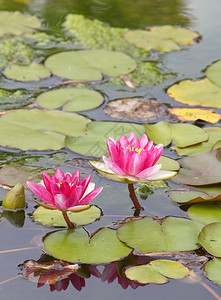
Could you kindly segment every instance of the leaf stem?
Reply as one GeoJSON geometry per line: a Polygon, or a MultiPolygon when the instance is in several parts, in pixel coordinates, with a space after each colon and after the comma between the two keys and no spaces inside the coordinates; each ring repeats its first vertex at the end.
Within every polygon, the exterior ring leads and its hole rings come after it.
{"type": "Polygon", "coordinates": [[[141,207],[138,200],[134,190],[134,188],[133,184],[130,184],[129,182],[128,187],[129,191],[129,195],[133,203],[136,210],[140,210],[141,208],[141,207]]]}
{"type": "Polygon", "coordinates": [[[67,214],[67,212],[62,210],[62,214],[64,218],[65,222],[66,222],[69,229],[73,229],[74,227],[74,226],[71,222],[67,214]]]}

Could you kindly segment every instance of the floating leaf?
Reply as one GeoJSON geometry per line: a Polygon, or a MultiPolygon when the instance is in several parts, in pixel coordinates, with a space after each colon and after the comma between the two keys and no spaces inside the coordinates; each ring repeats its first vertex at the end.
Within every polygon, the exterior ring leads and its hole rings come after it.
{"type": "Polygon", "coordinates": [[[180,155],[194,155],[210,151],[210,150],[219,148],[221,146],[219,142],[221,141],[221,127],[207,127],[203,129],[208,135],[208,140],[203,142],[196,145],[191,146],[184,148],[173,147],[172,149],[173,149],[180,155]]]}
{"type": "Polygon", "coordinates": [[[199,235],[198,240],[200,244],[204,247],[206,251],[212,255],[217,257],[221,257],[221,222],[216,222],[214,223],[209,224],[205,226],[204,226],[199,235]]]}
{"type": "Polygon", "coordinates": [[[176,279],[181,279],[187,276],[188,276],[189,270],[188,268],[179,263],[175,261],[160,259],[162,260],[154,260],[149,263],[150,264],[145,265],[137,266],[126,269],[125,273],[126,277],[130,279],[131,280],[135,280],[140,283],[144,284],[153,283],[160,284],[167,283],[168,281],[166,277],[176,279]]]}
{"type": "Polygon", "coordinates": [[[178,174],[172,179],[176,183],[196,186],[200,186],[207,185],[216,184],[221,182],[221,162],[219,158],[220,152],[221,152],[221,148],[214,150],[204,153],[180,159],[178,161],[181,167],[178,174]]]}
{"type": "Polygon", "coordinates": [[[193,39],[197,38],[198,34],[184,28],[176,28],[169,25],[164,25],[166,26],[152,27],[149,31],[145,30],[134,30],[128,31],[124,34],[124,38],[129,42],[133,44],[138,47],[148,51],[151,49],[155,49],[164,52],[169,52],[175,50],[180,50],[180,45],[186,46],[193,44],[193,39]]]}
{"type": "Polygon", "coordinates": [[[121,226],[118,230],[117,235],[120,240],[125,243],[130,247],[137,249],[144,252],[167,252],[188,251],[193,250],[199,248],[199,245],[197,243],[197,238],[200,231],[203,226],[202,224],[182,218],[172,217],[166,217],[163,221],[159,222],[149,217],[145,217],[141,220],[131,221],[127,222],[121,226]]]}
{"type": "Polygon", "coordinates": [[[37,81],[50,77],[51,74],[50,71],[43,66],[37,63],[33,62],[28,66],[22,66],[14,64],[9,65],[4,71],[3,73],[7,78],[19,81],[37,81]]]}
{"type": "Polygon", "coordinates": [[[107,138],[111,137],[115,139],[119,139],[120,135],[125,134],[127,137],[129,133],[134,132],[138,137],[145,133],[142,125],[138,125],[133,123],[107,122],[91,122],[87,127],[87,135],[83,137],[77,138],[72,138],[68,136],[65,142],[67,147],[73,151],[79,153],[83,155],[95,157],[100,157],[107,152],[107,148],[106,143],[107,138]]]}
{"type": "Polygon", "coordinates": [[[175,115],[182,121],[195,121],[199,119],[210,123],[216,123],[221,119],[221,115],[216,113],[212,110],[199,109],[195,108],[173,108],[169,109],[169,111],[170,113],[175,115]]]}
{"type": "MultiPolygon", "coordinates": [[[[34,211],[33,215],[34,221],[38,222],[42,225],[47,225],[57,227],[65,227],[67,226],[62,215],[61,211],[57,210],[52,210],[46,209],[40,206],[34,211]]],[[[88,209],[80,212],[71,213],[73,212],[67,212],[68,215],[71,222],[75,224],[77,226],[88,224],[93,222],[97,219],[99,219],[101,215],[101,211],[98,207],[94,206],[92,206],[88,209]]]]}
{"type": "MultiPolygon", "coordinates": [[[[198,203],[190,206],[187,213],[190,219],[200,222],[206,225],[212,223],[221,221],[221,203],[219,202],[215,202],[217,203],[198,203]]],[[[221,193],[220,195],[220,201],[221,199],[221,193]]]]}
{"type": "Polygon", "coordinates": [[[214,84],[219,87],[221,87],[221,81],[220,77],[221,71],[221,60],[220,60],[216,62],[207,68],[206,73],[207,78],[214,84]]]}
{"type": "Polygon", "coordinates": [[[117,239],[116,234],[116,230],[108,228],[104,228],[95,233],[90,239],[85,229],[81,228],[76,229],[70,230],[71,229],[54,232],[48,235],[44,240],[44,249],[51,255],[56,258],[73,262],[85,263],[90,264],[97,264],[106,263],[118,260],[126,256],[130,253],[132,249],[128,247],[117,239]]]}
{"type": "Polygon", "coordinates": [[[206,263],[205,268],[204,266],[206,274],[209,280],[211,280],[221,285],[221,258],[212,258],[214,259],[206,263]]]}
{"type": "Polygon", "coordinates": [[[5,34],[9,34],[20,35],[24,33],[29,33],[33,31],[33,29],[41,27],[41,23],[39,19],[35,16],[28,16],[17,11],[15,12],[1,11],[0,14],[0,36],[4,35],[5,34]]]}
{"type": "Polygon", "coordinates": [[[169,195],[171,199],[172,200],[178,203],[196,203],[203,202],[220,201],[221,199],[221,187],[218,186],[220,185],[216,185],[214,186],[204,187],[203,189],[202,187],[199,189],[203,191],[189,191],[183,190],[185,191],[179,190],[169,191],[169,195]]]}
{"type": "Polygon", "coordinates": [[[155,124],[144,124],[147,136],[156,144],[162,143],[165,147],[173,141],[176,146],[181,147],[185,147],[199,143],[207,140],[208,136],[206,132],[205,132],[200,128],[196,126],[189,124],[176,124],[170,123],[163,121],[160,122],[155,124]]]}
{"type": "Polygon", "coordinates": [[[57,150],[64,147],[65,136],[67,135],[75,137],[85,134],[86,124],[91,122],[82,116],[76,114],[59,111],[45,111],[37,109],[33,109],[31,110],[17,110],[8,112],[0,117],[0,125],[1,129],[0,134],[0,145],[3,146],[15,147],[24,150],[32,149],[41,150],[50,149],[57,150]]]}
{"type": "Polygon", "coordinates": [[[2,206],[7,209],[13,209],[11,210],[21,209],[25,207],[25,196],[24,187],[22,184],[18,183],[6,194],[2,202],[2,206]]]}
{"type": "Polygon", "coordinates": [[[39,167],[25,166],[17,164],[10,164],[0,169],[0,184],[10,186],[14,186],[20,183],[27,187],[26,182],[27,181],[31,181],[35,183],[41,182],[42,178],[42,169],[39,167]]]}
{"type": "Polygon", "coordinates": [[[74,51],[64,52],[50,56],[45,62],[46,67],[52,71],[56,75],[64,78],[76,80],[89,81],[96,81],[102,79],[102,74],[109,76],[118,76],[123,74],[127,74],[135,70],[136,66],[136,62],[130,57],[120,52],[116,52],[103,50],[81,50],[79,51],[74,51]]]}
{"type": "Polygon", "coordinates": [[[205,79],[199,80],[198,81],[184,80],[170,87],[167,91],[170,97],[174,98],[176,101],[187,104],[193,106],[199,105],[207,107],[210,107],[221,108],[221,88],[216,86],[212,83],[206,78],[205,79]]]}
{"type": "Polygon", "coordinates": [[[52,90],[44,93],[38,96],[37,100],[38,104],[45,108],[50,109],[54,109],[58,108],[62,106],[62,111],[83,111],[92,109],[97,107],[101,105],[104,101],[103,96],[99,93],[95,91],[87,89],[73,88],[62,89],[52,90]]]}
{"type": "Polygon", "coordinates": [[[168,109],[166,105],[157,101],[153,99],[131,98],[127,98],[125,99],[115,100],[108,103],[108,104],[104,109],[105,113],[115,118],[121,119],[124,120],[129,120],[133,119],[138,120],[144,120],[144,121],[156,119],[162,116],[167,115],[167,111],[168,109]]]}

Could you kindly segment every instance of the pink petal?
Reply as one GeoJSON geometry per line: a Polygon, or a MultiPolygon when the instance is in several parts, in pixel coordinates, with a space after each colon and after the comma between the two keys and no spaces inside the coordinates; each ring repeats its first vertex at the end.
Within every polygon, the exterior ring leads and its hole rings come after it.
{"type": "Polygon", "coordinates": [[[71,190],[70,186],[68,182],[63,182],[62,184],[61,182],[60,189],[60,193],[61,193],[67,196],[68,197],[71,192],[71,190]]]}
{"type": "Polygon", "coordinates": [[[146,146],[148,142],[148,138],[146,134],[144,134],[139,138],[140,148],[145,148],[145,146],[146,146]]]}
{"type": "Polygon", "coordinates": [[[161,144],[160,144],[155,147],[156,151],[155,149],[156,153],[155,159],[153,163],[154,164],[157,162],[161,155],[163,151],[163,145],[161,144]]]}
{"type": "Polygon", "coordinates": [[[77,170],[73,173],[71,183],[74,184],[78,185],[80,180],[80,170],[79,169],[77,170]]]}
{"type": "Polygon", "coordinates": [[[125,135],[121,135],[119,141],[121,146],[123,147],[127,147],[129,143],[127,137],[125,135]]]}
{"type": "Polygon", "coordinates": [[[112,142],[113,141],[109,139],[108,141],[107,139],[107,146],[110,157],[112,161],[118,164],[119,162],[119,154],[116,148],[116,145],[112,142]]]}
{"type": "Polygon", "coordinates": [[[153,141],[151,140],[146,144],[145,149],[145,150],[149,151],[152,147],[153,145],[153,141]]]}
{"type": "Polygon", "coordinates": [[[55,175],[54,175],[60,183],[61,182],[63,181],[65,176],[63,172],[62,172],[60,168],[57,168],[55,172],[55,175]]]}
{"type": "Polygon", "coordinates": [[[111,141],[116,145],[117,142],[118,141],[112,138],[108,138],[107,141],[110,140],[111,141]]]}
{"type": "Polygon", "coordinates": [[[54,201],[52,195],[40,184],[37,185],[31,182],[27,181],[27,184],[34,194],[35,194],[42,200],[49,204],[54,204],[54,201]]]}
{"type": "Polygon", "coordinates": [[[135,175],[141,172],[145,167],[145,163],[147,159],[148,153],[145,151],[141,151],[141,153],[140,154],[135,152],[130,158],[129,160],[127,169],[126,174],[133,175],[135,175]]]}
{"type": "Polygon", "coordinates": [[[42,175],[44,184],[47,190],[50,192],[50,187],[51,177],[44,171],[43,170],[42,175]]]}
{"type": "Polygon", "coordinates": [[[88,186],[91,179],[91,174],[89,174],[86,178],[82,179],[80,183],[78,184],[82,186],[83,190],[82,189],[83,194],[84,194],[88,186]]]}
{"type": "Polygon", "coordinates": [[[69,172],[67,172],[63,175],[65,175],[65,179],[63,179],[69,183],[71,183],[72,178],[72,174],[69,172]]]}
{"type": "Polygon", "coordinates": [[[68,199],[69,203],[69,207],[72,207],[78,205],[82,205],[80,204],[79,203],[79,202],[82,196],[84,191],[83,192],[83,187],[81,186],[77,186],[69,196],[68,199]]]}
{"type": "Polygon", "coordinates": [[[56,194],[54,197],[54,205],[59,209],[67,209],[69,207],[68,204],[67,196],[63,194],[56,194]]]}
{"type": "Polygon", "coordinates": [[[121,148],[120,150],[119,161],[120,159],[119,167],[124,171],[122,172],[128,173],[126,172],[128,163],[129,163],[130,157],[132,154],[129,149],[127,149],[121,148]]]}
{"type": "Polygon", "coordinates": [[[128,141],[131,147],[138,147],[139,149],[140,143],[139,145],[139,140],[136,135],[132,132],[128,135],[128,141]]]}
{"type": "Polygon", "coordinates": [[[149,178],[147,177],[159,171],[162,165],[160,164],[157,165],[153,166],[149,168],[145,169],[139,173],[135,175],[137,176],[135,177],[142,178],[149,178]]]}
{"type": "Polygon", "coordinates": [[[99,187],[95,189],[92,191],[79,201],[79,205],[84,205],[91,201],[92,200],[102,191],[103,187],[101,187],[103,186],[99,187]]]}
{"type": "Polygon", "coordinates": [[[124,172],[123,172],[121,168],[107,158],[108,157],[102,156],[102,158],[104,162],[115,174],[123,175],[126,173],[124,172]]]}

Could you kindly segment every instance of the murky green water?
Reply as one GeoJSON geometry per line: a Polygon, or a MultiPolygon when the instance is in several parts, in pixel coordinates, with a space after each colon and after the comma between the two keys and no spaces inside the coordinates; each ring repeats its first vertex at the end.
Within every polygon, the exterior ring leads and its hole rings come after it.
{"type": "MultiPolygon", "coordinates": [[[[153,97],[164,103],[168,103],[173,106],[175,102],[165,93],[165,89],[173,83],[188,78],[197,79],[203,76],[202,70],[208,65],[220,58],[221,39],[219,38],[221,25],[220,10],[220,2],[216,0],[211,1],[201,0],[183,1],[179,0],[143,1],[110,0],[92,1],[52,0],[14,1],[0,0],[0,10],[19,11],[37,15],[42,21],[46,31],[59,36],[61,27],[65,17],[69,13],[82,14],[91,19],[98,19],[115,27],[126,27],[130,29],[145,28],[155,25],[178,25],[200,33],[201,39],[199,43],[180,51],[159,55],[165,66],[172,73],[177,74],[172,78],[168,78],[160,84],[153,87],[143,86],[132,92],[127,88],[114,88],[95,85],[98,90],[107,94],[106,101],[118,98],[139,96],[144,97],[153,97]]],[[[33,222],[30,214],[34,211],[35,202],[30,199],[24,225],[21,229],[22,220],[17,227],[5,219],[1,220],[0,232],[1,236],[0,259],[1,270],[0,275],[0,294],[2,300],[23,299],[87,299],[132,299],[136,297],[137,300],[146,299],[150,300],[165,299],[194,299],[211,300],[215,298],[199,283],[191,284],[184,280],[172,280],[166,285],[156,285],[152,284],[134,289],[130,287],[124,289],[117,283],[117,279],[111,283],[103,282],[95,276],[85,279],[85,285],[80,292],[73,287],[70,282],[66,291],[55,291],[51,292],[48,285],[38,288],[36,284],[22,278],[14,278],[22,271],[16,266],[30,259],[38,260],[42,253],[41,248],[36,245],[44,234],[52,230],[48,228],[44,228],[33,222]],[[13,252],[1,253],[1,251],[26,248],[13,252]]],[[[1,147],[0,160],[1,166],[16,163],[54,169],[60,167],[65,171],[73,172],[79,167],[83,175],[91,173],[91,169],[87,163],[76,162],[72,160],[81,156],[68,151],[28,151],[24,152],[1,147]]],[[[96,204],[103,209],[103,215],[100,220],[86,227],[89,232],[93,232],[100,227],[109,225],[114,221],[121,220],[133,214],[129,201],[127,186],[121,183],[112,182],[99,176],[94,170],[92,180],[98,185],[104,185],[104,193],[96,197],[96,204]]],[[[149,196],[147,200],[141,200],[141,205],[146,209],[141,215],[157,216],[162,217],[170,215],[186,217],[186,212],[170,200],[166,194],[167,188],[155,190],[154,194],[149,196]]],[[[47,85],[55,86],[60,81],[56,78],[52,78],[50,82],[24,84],[25,83],[16,83],[12,86],[9,80],[1,77],[0,88],[11,90],[25,88],[34,94],[46,89],[47,85]]],[[[103,106],[85,113],[89,118],[97,120],[112,120],[103,111],[103,106]]],[[[202,276],[202,280],[218,293],[221,293],[220,288],[202,276]]],[[[178,187],[175,183],[167,182],[172,189],[178,187]]],[[[1,189],[0,193],[2,197],[6,194],[7,190],[1,189]]]]}

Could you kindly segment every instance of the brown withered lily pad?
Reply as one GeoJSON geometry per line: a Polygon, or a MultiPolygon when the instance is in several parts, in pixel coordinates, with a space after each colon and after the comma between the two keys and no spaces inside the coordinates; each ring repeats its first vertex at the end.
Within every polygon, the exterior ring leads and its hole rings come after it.
{"type": "Polygon", "coordinates": [[[181,167],[181,168],[177,176],[175,176],[172,180],[177,183],[196,186],[201,186],[205,185],[218,184],[221,182],[221,148],[216,149],[201,154],[183,158],[178,161],[181,167]]]}
{"type": "Polygon", "coordinates": [[[127,98],[123,99],[112,101],[104,108],[105,113],[111,116],[112,117],[124,120],[144,120],[142,121],[153,120],[158,118],[161,116],[167,116],[168,114],[168,107],[164,104],[157,101],[153,99],[131,98],[127,98]]]}

